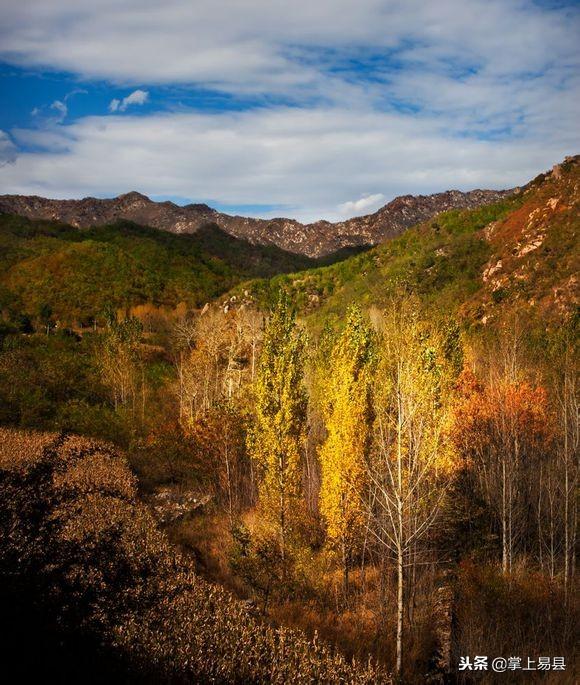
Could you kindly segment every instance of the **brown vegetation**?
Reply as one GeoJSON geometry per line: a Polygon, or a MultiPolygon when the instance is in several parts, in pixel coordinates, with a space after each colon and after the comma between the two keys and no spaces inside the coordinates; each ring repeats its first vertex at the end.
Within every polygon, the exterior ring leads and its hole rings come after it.
{"type": "Polygon", "coordinates": [[[369,665],[351,664],[316,640],[309,640],[296,631],[271,628],[254,620],[245,608],[224,590],[202,580],[187,562],[170,547],[164,535],[158,531],[146,507],[136,501],[136,483],[123,459],[105,444],[76,437],[23,434],[1,429],[0,493],[3,504],[0,531],[2,537],[0,567],[3,576],[37,599],[65,641],[77,631],[94,636],[110,659],[131,668],[132,678],[147,682],[221,682],[228,683],[279,682],[375,683],[388,681],[386,674],[369,665]]]}

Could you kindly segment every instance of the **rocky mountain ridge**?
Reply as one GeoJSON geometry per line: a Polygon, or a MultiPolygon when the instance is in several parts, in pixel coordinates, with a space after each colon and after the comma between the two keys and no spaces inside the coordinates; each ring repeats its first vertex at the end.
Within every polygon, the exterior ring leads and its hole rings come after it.
{"type": "Polygon", "coordinates": [[[515,313],[529,324],[532,320],[539,330],[558,326],[576,316],[580,302],[580,155],[568,157],[501,200],[462,212],[449,212],[416,224],[402,235],[329,267],[252,281],[234,289],[230,298],[223,301],[227,307],[252,304],[267,310],[274,303],[281,288],[288,292],[303,316],[308,317],[313,330],[321,330],[329,316],[341,319],[352,302],[364,308],[372,306],[380,310],[403,292],[412,292],[436,316],[444,315],[474,326],[497,324],[515,313]]]}
{"type": "Polygon", "coordinates": [[[110,199],[85,198],[80,200],[55,200],[34,196],[6,195],[0,196],[0,213],[16,214],[32,219],[56,220],[83,228],[126,220],[178,234],[190,234],[209,224],[214,224],[234,237],[259,245],[274,245],[286,251],[318,258],[345,248],[375,245],[398,235],[411,226],[450,209],[472,208],[495,201],[513,191],[477,190],[466,192],[452,190],[430,195],[407,195],[398,197],[374,213],[334,223],[323,220],[307,224],[285,218],[261,219],[224,214],[204,204],[177,205],[172,202],[156,202],[137,192],[132,192],[110,199]]]}

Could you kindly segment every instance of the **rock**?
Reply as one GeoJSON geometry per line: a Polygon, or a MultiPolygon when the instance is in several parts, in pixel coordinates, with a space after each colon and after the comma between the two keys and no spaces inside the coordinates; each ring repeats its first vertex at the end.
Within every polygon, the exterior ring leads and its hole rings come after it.
{"type": "Polygon", "coordinates": [[[486,268],[483,273],[483,281],[486,282],[496,273],[502,268],[502,261],[500,258],[493,266],[491,265],[486,268]]]}
{"type": "Polygon", "coordinates": [[[194,513],[204,509],[211,499],[211,495],[207,494],[203,495],[192,491],[181,491],[167,487],[159,490],[149,498],[150,505],[154,514],[159,521],[164,524],[172,523],[176,521],[187,517],[194,513]]]}

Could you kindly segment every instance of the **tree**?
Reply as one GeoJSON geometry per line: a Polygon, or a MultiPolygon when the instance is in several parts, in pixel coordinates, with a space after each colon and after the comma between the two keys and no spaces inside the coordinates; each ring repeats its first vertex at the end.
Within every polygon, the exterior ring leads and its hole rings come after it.
{"type": "Polygon", "coordinates": [[[302,507],[302,455],[305,433],[307,398],[303,382],[305,343],[305,334],[297,328],[294,315],[285,296],[281,294],[277,305],[270,315],[265,328],[263,343],[255,385],[255,416],[248,443],[250,455],[256,465],[259,476],[259,505],[267,520],[275,526],[279,540],[281,559],[285,562],[289,537],[295,529],[302,507]]]}
{"type": "Polygon", "coordinates": [[[577,526],[578,513],[577,508],[577,495],[580,469],[579,457],[580,453],[580,436],[579,407],[577,383],[577,365],[573,360],[571,346],[567,346],[564,358],[564,369],[562,382],[559,391],[559,416],[561,425],[559,447],[558,451],[563,477],[563,489],[564,563],[564,585],[567,598],[570,582],[575,574],[577,526]]]}
{"type": "Polygon", "coordinates": [[[254,382],[257,355],[261,339],[263,328],[263,317],[261,313],[254,309],[240,308],[237,314],[237,325],[240,329],[246,345],[248,348],[248,352],[250,375],[250,380],[254,382]]]}
{"type": "Polygon", "coordinates": [[[203,461],[208,467],[214,486],[217,501],[227,512],[231,530],[235,530],[241,510],[253,503],[253,490],[245,443],[245,416],[230,403],[224,403],[216,406],[195,422],[186,437],[194,443],[204,454],[203,461]]]}
{"type": "MultiPolygon", "coordinates": [[[[458,384],[458,400],[454,409],[453,434],[455,443],[463,455],[470,460],[484,499],[496,516],[500,528],[502,569],[505,574],[511,571],[516,552],[530,525],[530,513],[534,507],[532,492],[536,487],[533,473],[541,475],[541,462],[547,453],[550,439],[550,424],[546,391],[541,387],[532,385],[513,374],[514,366],[510,364],[494,375],[487,386],[480,383],[470,371],[463,371],[458,384]]],[[[540,478],[540,498],[542,495],[542,483],[540,478]]]]}
{"type": "Polygon", "coordinates": [[[38,312],[38,316],[41,323],[45,329],[47,336],[50,332],[50,328],[54,325],[53,318],[53,311],[51,306],[47,303],[43,303],[39,308],[38,312]]]}
{"type": "Polygon", "coordinates": [[[104,335],[102,348],[98,352],[98,364],[103,382],[110,390],[115,409],[128,404],[135,410],[139,382],[141,382],[141,391],[144,392],[143,375],[138,350],[142,329],[141,323],[137,319],[128,318],[121,322],[111,321],[107,331],[104,335]]]}
{"type": "Polygon", "coordinates": [[[323,385],[323,407],[327,436],[319,451],[321,471],[320,510],[325,522],[328,541],[332,547],[340,553],[343,571],[344,593],[346,598],[348,593],[349,571],[362,544],[365,530],[365,516],[358,493],[364,492],[366,483],[366,466],[371,444],[372,403],[371,397],[372,368],[374,356],[374,333],[358,308],[352,307],[348,312],[345,325],[331,352],[327,377],[323,385]]]}
{"type": "Polygon", "coordinates": [[[220,308],[210,307],[196,319],[196,348],[203,351],[205,374],[203,397],[203,409],[207,411],[217,399],[222,391],[223,374],[221,367],[225,356],[230,335],[229,315],[220,308]]]}
{"type": "Polygon", "coordinates": [[[371,498],[363,497],[369,508],[369,527],[380,548],[396,561],[397,588],[396,673],[401,676],[403,664],[404,608],[412,591],[418,560],[424,550],[423,544],[436,519],[451,480],[449,476],[453,468],[453,453],[445,436],[447,413],[445,399],[449,377],[444,366],[444,351],[436,335],[423,329],[412,306],[403,303],[387,313],[381,338],[375,393],[375,440],[373,458],[367,462],[367,475],[371,488],[371,498]]]}
{"type": "Polygon", "coordinates": [[[578,380],[578,319],[574,316],[562,326],[554,338],[550,359],[549,371],[553,377],[552,381],[555,393],[556,438],[554,463],[550,468],[550,475],[554,481],[555,521],[550,521],[550,534],[555,528],[558,535],[559,551],[562,558],[561,569],[566,600],[569,596],[570,585],[575,573],[578,511],[578,483],[580,471],[580,434],[578,380]]]}
{"type": "Polygon", "coordinates": [[[257,312],[240,309],[225,313],[222,309],[207,307],[198,316],[176,322],[173,327],[174,361],[177,373],[177,388],[180,422],[188,430],[196,420],[206,414],[216,405],[241,399],[245,390],[254,376],[256,354],[260,342],[262,317],[257,312]]]}

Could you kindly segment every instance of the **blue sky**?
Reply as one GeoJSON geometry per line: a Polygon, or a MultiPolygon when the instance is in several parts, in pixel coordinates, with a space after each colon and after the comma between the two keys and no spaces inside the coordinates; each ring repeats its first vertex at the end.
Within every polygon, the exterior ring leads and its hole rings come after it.
{"type": "Polygon", "coordinates": [[[577,153],[580,103],[580,3],[521,0],[294,0],[167,0],[163,3],[151,0],[0,0],[0,193],[25,193],[55,197],[112,196],[135,189],[157,199],[206,203],[231,213],[336,220],[372,211],[397,195],[479,187],[508,187],[522,183],[567,155],[577,153]]]}

